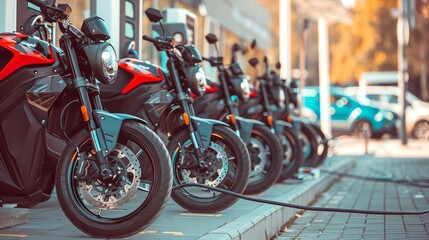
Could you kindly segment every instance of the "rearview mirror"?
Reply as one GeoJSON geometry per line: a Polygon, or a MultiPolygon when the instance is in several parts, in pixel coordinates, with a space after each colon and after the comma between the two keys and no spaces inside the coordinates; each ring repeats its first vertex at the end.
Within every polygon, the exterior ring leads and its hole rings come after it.
{"type": "Polygon", "coordinates": [[[232,51],[235,52],[241,50],[241,48],[239,44],[238,43],[234,43],[232,47],[232,51]]]}
{"type": "Polygon", "coordinates": [[[259,60],[256,58],[252,58],[248,61],[251,66],[254,67],[259,63],[259,60]]]}
{"type": "Polygon", "coordinates": [[[217,36],[215,34],[211,33],[210,33],[206,35],[205,38],[209,44],[213,44],[217,42],[218,40],[217,36]]]}
{"type": "Polygon", "coordinates": [[[163,19],[163,15],[162,14],[158,9],[150,8],[146,10],[145,13],[149,20],[154,23],[157,22],[158,22],[163,19]]]}

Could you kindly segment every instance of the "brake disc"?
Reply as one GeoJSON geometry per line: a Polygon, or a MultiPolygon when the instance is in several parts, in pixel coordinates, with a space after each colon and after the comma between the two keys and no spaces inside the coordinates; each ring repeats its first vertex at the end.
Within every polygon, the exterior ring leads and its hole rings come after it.
{"type": "Polygon", "coordinates": [[[251,138],[251,143],[250,148],[253,148],[248,152],[252,152],[251,155],[252,160],[251,163],[251,167],[250,178],[260,175],[267,163],[267,156],[269,152],[264,146],[264,145],[259,139],[255,138],[251,138]]]}
{"type": "Polygon", "coordinates": [[[227,155],[221,146],[217,143],[211,142],[207,151],[210,151],[209,155],[211,155],[210,159],[206,161],[208,166],[208,172],[200,173],[197,172],[197,169],[181,169],[181,176],[185,183],[203,183],[209,186],[215,187],[219,185],[223,181],[227,175],[229,167],[229,163],[227,155]]]}
{"type": "Polygon", "coordinates": [[[80,195],[91,205],[99,209],[105,210],[118,208],[136,195],[140,182],[141,172],[140,163],[135,154],[127,147],[118,143],[107,158],[108,164],[116,173],[114,177],[110,180],[106,181],[99,179],[93,179],[79,182],[80,195]]]}

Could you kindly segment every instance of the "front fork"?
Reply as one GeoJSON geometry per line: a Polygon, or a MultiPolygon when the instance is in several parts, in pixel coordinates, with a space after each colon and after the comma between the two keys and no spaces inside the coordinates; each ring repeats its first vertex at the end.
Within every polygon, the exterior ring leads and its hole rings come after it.
{"type": "Polygon", "coordinates": [[[62,42],[68,61],[73,79],[72,82],[73,88],[77,90],[81,105],[80,109],[85,123],[87,123],[88,128],[95,151],[96,151],[95,156],[99,172],[103,178],[108,178],[113,176],[112,171],[111,171],[105,158],[109,153],[103,133],[101,129],[97,124],[94,115],[94,109],[102,109],[101,101],[98,95],[94,96],[93,105],[89,96],[88,88],[97,86],[88,82],[84,77],[79,67],[79,63],[76,54],[76,50],[73,45],[72,39],[65,35],[64,34],[60,41],[62,42]]]}
{"type": "Polygon", "coordinates": [[[191,118],[191,116],[196,116],[193,108],[189,101],[190,101],[188,95],[184,91],[181,85],[179,76],[175,65],[173,61],[169,60],[167,63],[167,67],[170,73],[177,92],[177,97],[184,112],[182,116],[184,121],[187,126],[190,137],[194,147],[194,151],[197,158],[199,167],[204,168],[208,167],[204,159],[204,153],[206,150],[203,143],[202,138],[199,132],[195,127],[191,118]]]}

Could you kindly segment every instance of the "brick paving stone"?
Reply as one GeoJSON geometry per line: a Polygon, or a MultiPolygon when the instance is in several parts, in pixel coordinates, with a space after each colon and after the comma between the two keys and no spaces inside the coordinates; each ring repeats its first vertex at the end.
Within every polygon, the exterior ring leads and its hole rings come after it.
{"type": "MultiPolygon", "coordinates": [[[[276,239],[306,239],[310,237],[314,239],[374,239],[378,240],[383,239],[392,240],[403,239],[429,239],[429,215],[417,216],[419,215],[407,216],[380,215],[316,212],[305,211],[301,218],[297,219],[289,228],[294,229],[296,223],[299,227],[300,232],[285,232],[276,239]]],[[[424,210],[429,208],[429,189],[414,186],[384,182],[365,181],[349,178],[344,178],[332,186],[329,190],[322,194],[314,206],[318,206],[338,208],[348,208],[373,210],[410,211],[424,210]]],[[[367,155],[367,159],[361,159],[354,170],[349,173],[362,176],[375,177],[381,177],[379,172],[369,170],[374,167],[391,173],[397,178],[411,177],[416,178],[425,178],[429,169],[428,158],[406,158],[384,157],[378,158],[373,155],[367,155]]]]}

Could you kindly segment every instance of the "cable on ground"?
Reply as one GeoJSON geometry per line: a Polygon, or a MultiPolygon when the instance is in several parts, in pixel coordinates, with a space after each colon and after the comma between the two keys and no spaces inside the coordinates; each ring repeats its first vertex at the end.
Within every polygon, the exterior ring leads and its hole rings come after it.
{"type": "Polygon", "coordinates": [[[275,201],[269,200],[248,196],[230,191],[229,190],[213,187],[202,184],[196,183],[185,183],[187,184],[178,185],[173,187],[174,191],[187,187],[199,187],[223,193],[237,197],[249,201],[280,206],[285,207],[307,210],[312,211],[340,212],[345,213],[372,214],[370,215],[421,215],[429,213],[429,209],[421,211],[389,211],[367,210],[352,209],[340,208],[326,208],[322,207],[306,206],[294,204],[275,201]]]}

